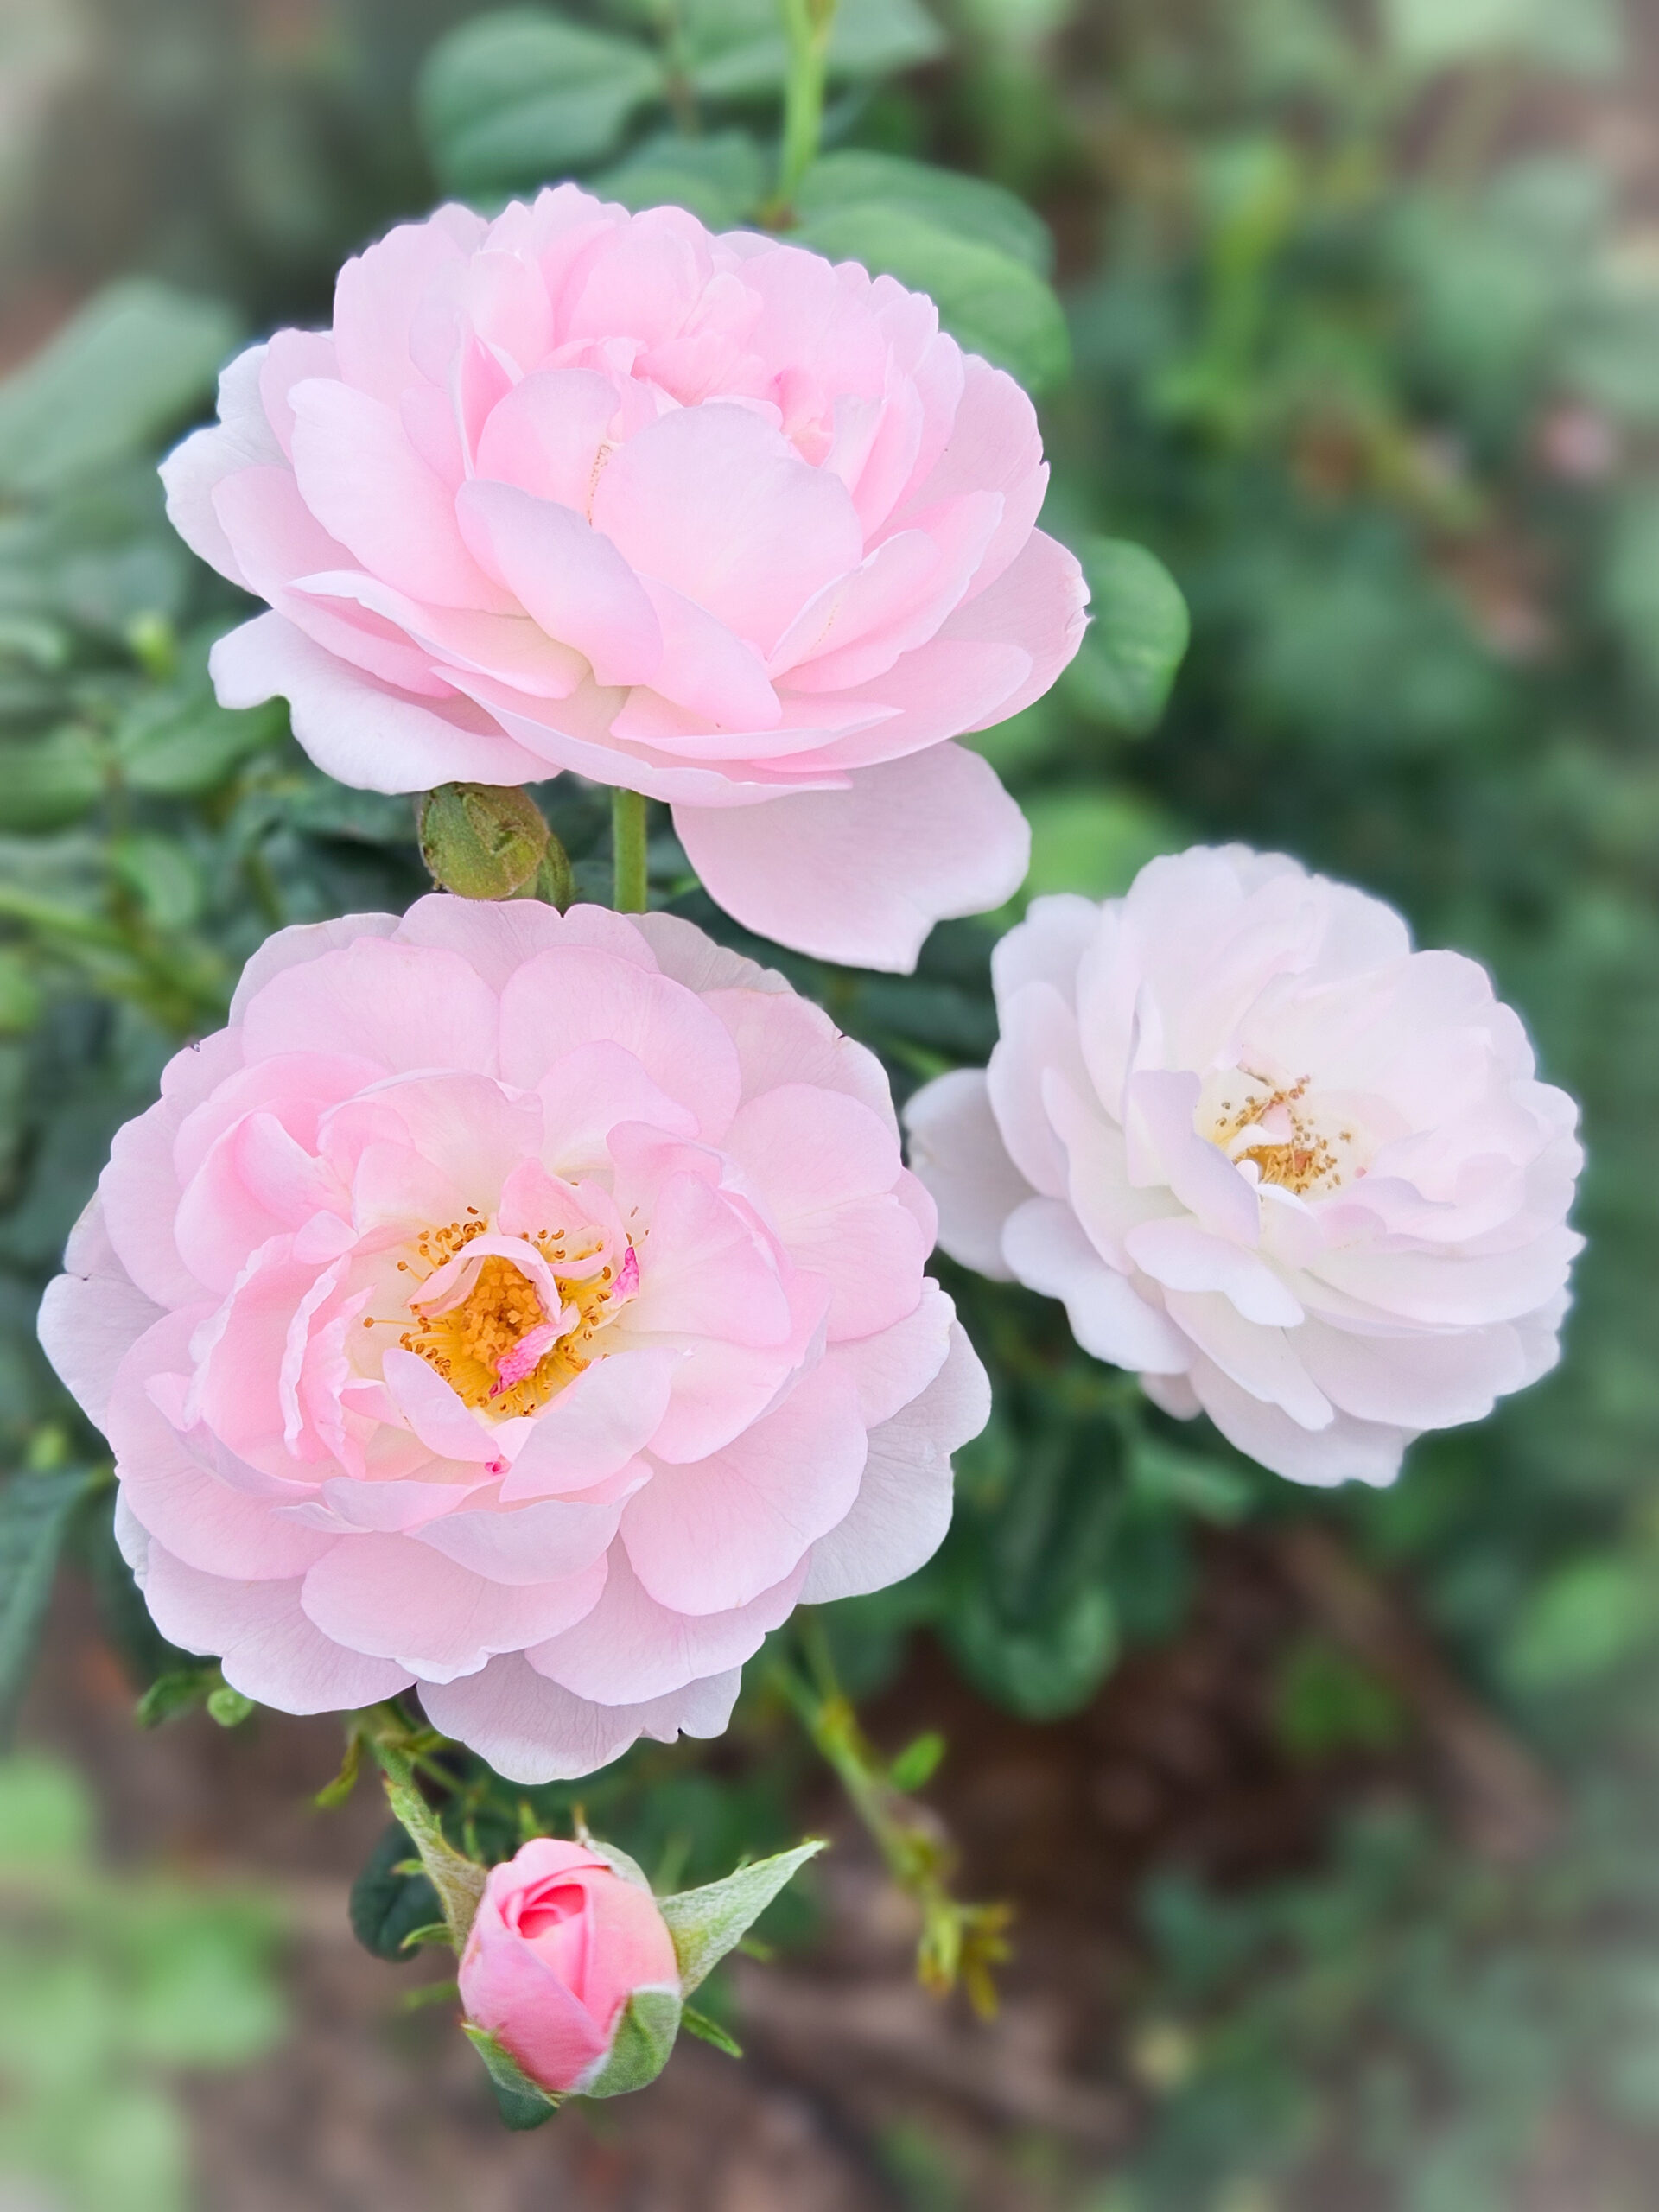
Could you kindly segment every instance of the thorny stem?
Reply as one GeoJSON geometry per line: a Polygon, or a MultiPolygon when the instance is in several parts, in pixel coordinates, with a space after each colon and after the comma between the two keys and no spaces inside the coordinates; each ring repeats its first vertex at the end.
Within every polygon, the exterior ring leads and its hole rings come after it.
{"type": "Polygon", "coordinates": [[[787,217],[796,188],[817,155],[821,130],[828,51],[837,0],[779,0],[790,47],[779,176],[775,197],[766,212],[766,220],[776,222],[787,217]]]}
{"type": "Polygon", "coordinates": [[[960,1981],[982,2018],[993,2018],[998,2001],[991,1969],[1011,1955],[1007,1933],[1013,1909],[1006,1904],[972,1904],[957,1900],[950,1889],[957,1854],[944,1827],[929,1809],[893,1786],[883,1759],[861,1731],[854,1707],[838,1684],[822,1626],[809,1613],[800,1618],[800,1633],[811,1680],[786,1661],[779,1665],[775,1679],[815,1746],[837,1776],[855,1810],[878,1847],[893,1880],[921,1908],[923,1923],[917,1950],[917,1978],[933,1995],[946,1996],[960,1981]]]}
{"type": "Polygon", "coordinates": [[[618,787],[613,793],[613,905],[618,912],[645,912],[648,907],[646,801],[640,794],[618,787]]]}

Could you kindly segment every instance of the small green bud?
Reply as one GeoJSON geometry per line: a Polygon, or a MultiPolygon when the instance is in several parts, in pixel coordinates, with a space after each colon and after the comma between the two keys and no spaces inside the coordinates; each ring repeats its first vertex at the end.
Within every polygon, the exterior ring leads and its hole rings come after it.
{"type": "Polygon", "coordinates": [[[424,794],[419,807],[418,836],[423,861],[439,887],[473,899],[504,899],[526,890],[537,877],[551,840],[548,825],[532,800],[522,789],[454,782],[424,794]]]}
{"type": "Polygon", "coordinates": [[[207,1698],[207,1709],[213,1719],[222,1727],[233,1727],[246,1720],[255,1709],[255,1702],[227,1684],[213,1690],[207,1698]]]}

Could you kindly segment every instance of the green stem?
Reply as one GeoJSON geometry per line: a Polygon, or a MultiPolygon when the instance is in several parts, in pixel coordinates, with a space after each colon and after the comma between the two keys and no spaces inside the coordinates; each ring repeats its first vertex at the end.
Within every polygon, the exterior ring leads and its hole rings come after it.
{"type": "Polygon", "coordinates": [[[647,864],[647,817],[645,799],[639,793],[619,788],[613,792],[613,904],[619,912],[644,912],[649,902],[647,864]]]}
{"type": "Polygon", "coordinates": [[[817,154],[822,122],[828,50],[837,0],[779,0],[790,47],[779,180],[771,216],[785,215],[802,178],[817,154]]]}
{"type": "Polygon", "coordinates": [[[429,1732],[412,1732],[396,1707],[387,1703],[353,1716],[353,1725],[381,1767],[391,1810],[411,1839],[423,1867],[439,1896],[451,1945],[458,1955],[463,1950],[485,1885],[486,1869],[454,1849],[444,1834],[436,1815],[417,1786],[416,1774],[434,1738],[429,1732]]]}

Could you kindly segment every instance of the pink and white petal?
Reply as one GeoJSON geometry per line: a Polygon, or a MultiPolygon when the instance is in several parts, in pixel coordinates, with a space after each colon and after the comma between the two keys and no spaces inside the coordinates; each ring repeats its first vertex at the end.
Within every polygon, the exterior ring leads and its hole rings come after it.
{"type": "Polygon", "coordinates": [[[1046,1196],[1058,1197],[1068,1187],[1069,1122],[1091,1123],[1105,1118],[1093,1101],[1079,1050],[1076,1017],[1057,988],[1045,982],[1033,982],[1012,995],[1002,1005],[1000,1035],[986,1072],[990,1104],[1012,1161],[1033,1187],[1046,1196]],[[1051,1109],[1056,1086],[1070,1115],[1062,1119],[1051,1109]]]}
{"type": "Polygon", "coordinates": [[[1229,1442],[1268,1470],[1289,1480],[1327,1488],[1350,1479],[1384,1487],[1395,1479],[1413,1432],[1338,1414],[1322,1429],[1310,1430],[1236,1384],[1209,1360],[1196,1359],[1191,1378],[1202,1408],[1229,1442]]]}
{"type": "Polygon", "coordinates": [[[632,1053],[657,1084],[693,1109],[703,1136],[714,1141],[722,1135],[737,1105],[741,1084],[735,1049],[723,1027],[694,994],[664,976],[602,950],[578,946],[538,955],[515,971],[500,998],[501,1071],[505,1080],[527,1090],[537,1085],[557,1060],[580,1046],[601,1040],[621,1046],[632,1053]]]}
{"type": "Polygon", "coordinates": [[[391,404],[422,372],[411,353],[411,333],[417,329],[435,289],[442,297],[446,278],[458,278],[467,259],[482,246],[488,229],[483,217],[450,203],[426,219],[401,224],[343,265],[336,280],[333,307],[333,327],[341,376],[349,383],[391,404]]]}
{"type": "Polygon", "coordinates": [[[813,1542],[844,1517],[855,1498],[868,1447],[852,1379],[827,1361],[805,1374],[778,1406],[717,1453],[698,1462],[660,1468],[653,1482],[629,1503],[622,1521],[622,1539],[639,1580],[654,1599],[672,1610],[702,1615],[746,1605],[791,1573],[813,1542]]]}
{"type": "Polygon", "coordinates": [[[651,1478],[649,1467],[637,1461],[595,1494],[537,1502],[509,1510],[493,1503],[454,1512],[423,1526],[417,1539],[483,1579],[514,1587],[558,1581],[589,1568],[611,1546],[626,1500],[651,1478]]]}
{"type": "Polygon", "coordinates": [[[620,915],[602,907],[576,905],[563,913],[537,899],[476,901],[447,893],[432,893],[416,900],[396,927],[403,942],[449,949],[468,960],[490,988],[499,993],[518,969],[543,952],[580,945],[607,951],[648,968],[653,964],[638,925],[648,918],[620,915]]]}
{"type": "Polygon", "coordinates": [[[638,1706],[604,1706],[578,1698],[535,1671],[519,1654],[496,1656],[482,1671],[445,1685],[423,1684],[421,1696],[428,1718],[442,1732],[471,1746],[505,1780],[528,1786],[586,1775],[608,1764],[642,1735],[669,1743],[681,1734],[708,1738],[724,1731],[741,1683],[741,1669],[715,1675],[638,1706]]]}
{"type": "Polygon", "coordinates": [[[1298,1334],[1297,1346],[1309,1375],[1344,1414],[1415,1432],[1484,1419],[1498,1398],[1529,1381],[1519,1331],[1511,1324],[1445,1332],[1362,1334],[1311,1319],[1298,1334]]]}
{"type": "Polygon", "coordinates": [[[277,466],[283,461],[283,449],[268,420],[261,393],[262,372],[270,348],[261,344],[246,349],[221,372],[219,384],[218,424],[193,433],[160,465],[168,519],[192,550],[233,583],[246,583],[213,503],[213,492],[225,477],[244,467],[277,466]]]}
{"type": "Polygon", "coordinates": [[[489,1580],[448,1558],[417,1537],[394,1534],[366,1534],[338,1540],[306,1574],[300,1596],[307,1616],[325,1635],[376,1657],[395,1661],[423,1681],[447,1681],[480,1669],[492,1656],[538,1643],[582,1618],[599,1599],[606,1572],[603,1556],[569,1576],[536,1586],[512,1586],[489,1580]]]}
{"type": "Polygon", "coordinates": [[[1027,983],[1042,982],[1051,986],[1074,1013],[1077,1008],[1079,970],[1083,960],[1101,933],[1103,914],[1100,905],[1074,893],[1046,894],[1030,902],[1023,920],[1000,940],[992,955],[993,982],[999,1007],[1007,1007],[1027,983]]]}
{"type": "Polygon", "coordinates": [[[865,1337],[900,1319],[915,1306],[922,1267],[933,1240],[894,1193],[903,1169],[896,1136],[884,1119],[842,1093],[794,1084],[770,1090],[738,1110],[724,1147],[795,1266],[823,1275],[833,1287],[827,1322],[830,1341],[865,1337]]]}
{"type": "Polygon", "coordinates": [[[164,1096],[116,1132],[98,1187],[105,1233],[129,1279],[157,1305],[169,1308],[200,1302],[207,1294],[178,1251],[173,1227],[181,1191],[173,1158],[175,1135],[184,1117],[184,1101],[164,1096]]]}
{"type": "Polygon", "coordinates": [[[775,976],[761,988],[724,988],[709,991],[705,1001],[727,1028],[738,1049],[746,1101],[784,1084],[805,1084],[856,1099],[896,1133],[898,1125],[888,1077],[874,1052],[840,1033],[822,1008],[789,991],[775,976]]]}
{"type": "Polygon", "coordinates": [[[1188,1375],[1163,1375],[1143,1373],[1139,1378],[1143,1392],[1151,1402],[1172,1418],[1184,1421],[1196,1418],[1203,1408],[1188,1375]]]}
{"type": "Polygon", "coordinates": [[[994,1114],[984,1070],[955,1070],[923,1086],[907,1103],[904,1113],[912,1166],[931,1193],[939,1211],[938,1246],[956,1262],[994,1280],[1009,1280],[1010,1271],[1002,1252],[1002,1230],[1010,1214],[1034,1194],[1031,1185],[1013,1162],[994,1114]]]}
{"type": "Polygon", "coordinates": [[[974,728],[980,729],[1007,719],[1044,695],[1077,652],[1086,630],[1089,588],[1075,555],[1042,531],[1034,531],[1008,568],[986,588],[972,593],[940,628],[939,641],[995,639],[1019,645],[1029,658],[1026,675],[974,728]]]}
{"type": "Polygon", "coordinates": [[[1294,1326],[1305,1319],[1304,1306],[1276,1271],[1255,1254],[1208,1231],[1187,1216],[1173,1216],[1141,1224],[1128,1230],[1122,1242],[1134,1267],[1170,1291],[1216,1293],[1226,1296],[1247,1321],[1266,1326],[1294,1326]]]}
{"type": "Polygon", "coordinates": [[[535,497],[510,485],[475,479],[464,486],[457,501],[461,526],[480,564],[548,636],[586,657],[598,684],[627,686],[652,682],[663,658],[664,639],[657,613],[639,578],[609,539],[571,508],[535,497]]]}
{"type": "MultiPolygon", "coordinates": [[[[166,1315],[135,1344],[118,1370],[108,1405],[108,1433],[121,1481],[135,1513],[149,1531],[185,1561],[208,1572],[261,1580],[302,1573],[327,1546],[315,1533],[273,1514],[272,1497],[296,1502],[312,1493],[310,1483],[278,1478],[280,1489],[235,1486],[219,1471],[213,1455],[213,1437],[200,1430],[182,1435],[159,1408],[150,1389],[153,1379],[188,1371],[194,1317],[187,1313],[166,1315]]],[[[280,1450],[281,1415],[275,1421],[278,1448],[273,1455],[298,1477],[302,1471],[280,1450]]],[[[269,1393],[273,1405],[280,1340],[272,1350],[269,1393]]]]}
{"type": "Polygon", "coordinates": [[[163,1636],[184,1650],[220,1656],[226,1681],[257,1703],[294,1714],[353,1710],[397,1694],[410,1685],[410,1674],[395,1662],[365,1655],[331,1641],[309,1621],[302,1610],[298,1580],[240,1581],[207,1573],[187,1565],[158,1543],[149,1545],[143,1586],[146,1602],[163,1636]]]}
{"type": "Polygon", "coordinates": [[[292,925],[270,935],[248,959],[231,1001],[230,1019],[238,1022],[250,1000],[284,969],[308,964],[324,952],[345,948],[363,935],[391,938],[404,926],[395,915],[365,912],[314,923],[292,925]]]}
{"type": "Polygon", "coordinates": [[[674,823],[690,861],[717,902],[745,925],[792,948],[825,959],[893,972],[910,972],[935,921],[988,910],[1014,895],[1029,864],[1029,827],[985,761],[954,745],[938,745],[913,756],[861,771],[846,791],[813,791],[755,807],[718,810],[676,805],[674,823]]]}
{"type": "Polygon", "coordinates": [[[963,1330],[952,1324],[946,1359],[938,1372],[912,1402],[870,1433],[868,1456],[855,1502],[842,1522],[813,1545],[802,1597],[803,1602],[819,1603],[879,1590],[914,1573],[932,1556],[948,1529],[952,1507],[952,1452],[981,1432],[990,1414],[989,1381],[963,1330]]]}
{"type": "Polygon", "coordinates": [[[641,1123],[680,1139],[695,1139],[700,1132],[697,1114],[653,1081],[632,1052],[608,1039],[597,1039],[574,1048],[555,1062],[537,1084],[547,1129],[545,1156],[561,1176],[573,1179],[610,1166],[609,1138],[620,1123],[641,1123]]]}
{"type": "Polygon", "coordinates": [[[536,1415],[502,1484],[503,1503],[586,1491],[619,1473],[652,1440],[662,1424],[681,1354],[671,1348],[643,1348],[620,1350],[595,1361],[536,1415]]]}
{"type": "Polygon", "coordinates": [[[65,1253],[64,1271],[48,1285],[36,1323],[39,1339],[49,1363],[89,1420],[100,1429],[105,1426],[109,1400],[120,1364],[135,1343],[162,1318],[162,1309],[133,1284],[110,1243],[99,1198],[94,1194],[72,1230],[65,1253]]]}
{"type": "Polygon", "coordinates": [[[1165,1292],[1165,1305],[1169,1319],[1205,1357],[1209,1363],[1245,1391],[1282,1410],[1306,1429],[1317,1432],[1329,1427],[1336,1414],[1331,1402],[1312,1380],[1300,1359],[1295,1332],[1246,1321],[1230,1300],[1217,1293],[1165,1292]]]}
{"type": "Polygon", "coordinates": [[[548,753],[532,752],[505,734],[493,715],[461,697],[420,698],[378,682],[315,643],[284,616],[268,612],[218,639],[208,661],[219,702],[228,709],[251,707],[279,696],[289,700],[295,737],[317,766],[350,787],[393,792],[419,791],[454,779],[511,785],[541,780],[553,772],[548,753]]]}
{"type": "Polygon", "coordinates": [[[692,1173],[670,1174],[658,1191],[648,1229],[639,1243],[639,1288],[625,1317],[630,1337],[663,1337],[679,1341],[712,1337],[758,1349],[782,1347],[792,1338],[794,1317],[774,1249],[748,1211],[692,1173]]]}
{"type": "Polygon", "coordinates": [[[1057,1200],[1037,1196],[1011,1213],[1003,1232],[1003,1256],[1014,1276],[1029,1288],[1063,1300],[1074,1338],[1091,1356],[1139,1373],[1179,1373],[1187,1367],[1192,1355],[1179,1330],[1096,1252],[1068,1206],[1057,1200]]]}
{"type": "Polygon", "coordinates": [[[497,996],[459,954],[404,944],[376,936],[364,936],[304,965],[281,970],[247,1001],[243,1016],[243,1039],[250,1060],[285,1052],[314,1052],[320,1040],[349,1041],[353,1051],[394,1074],[435,1070],[494,1072],[499,1014],[497,996]]]}
{"type": "Polygon", "coordinates": [[[1033,402],[1014,378],[972,353],[963,357],[962,389],[947,442],[931,467],[916,479],[888,527],[899,528],[945,499],[987,488],[1002,494],[1001,522],[979,563],[977,589],[982,591],[1003,573],[1030,537],[1042,505],[1049,476],[1033,402]]]}
{"type": "Polygon", "coordinates": [[[701,995],[760,993],[773,997],[788,997],[792,1004],[807,1002],[796,1001],[786,979],[721,944],[685,918],[658,911],[628,918],[631,925],[647,943],[661,972],[701,995]]]}
{"type": "Polygon", "coordinates": [[[475,467],[478,478],[495,481],[581,513],[586,511],[597,467],[620,404],[617,389],[610,379],[588,368],[539,369],[524,376],[492,410],[477,443],[475,467]]]}
{"type": "Polygon", "coordinates": [[[921,1298],[909,1316],[865,1338],[838,1344],[829,1356],[855,1379],[861,1419],[869,1429],[893,1417],[925,1389],[944,1364],[950,1348],[955,1313],[953,1302],[930,1277],[921,1283],[921,1298]]]}
{"type": "Polygon", "coordinates": [[[617,1546],[601,1601],[581,1624],[524,1654],[537,1671],[576,1695],[606,1704],[641,1703],[680,1689],[690,1682],[740,1667],[794,1608],[806,1570],[804,1560],[780,1583],[739,1609],[696,1616],[677,1613],[655,1601],[638,1581],[623,1546],[617,1546]]]}
{"type": "Polygon", "coordinates": [[[1194,1123],[1201,1085],[1197,1074],[1148,1068],[1131,1074],[1125,1085],[1123,1127],[1130,1183],[1143,1190],[1165,1185],[1204,1227],[1244,1247],[1254,1248],[1260,1236],[1260,1201],[1256,1191],[1219,1147],[1198,1135],[1194,1123]]]}
{"type": "Polygon", "coordinates": [[[439,607],[512,611],[512,599],[487,579],[465,543],[457,521],[455,494],[414,450],[394,408],[343,382],[314,378],[296,385],[288,395],[295,414],[292,464],[302,498],[325,530],[371,574],[419,601],[439,607]]]}
{"type": "Polygon", "coordinates": [[[436,1457],[485,1465],[503,1459],[499,1472],[505,1471],[499,1433],[477,1418],[447,1382],[419,1355],[394,1345],[385,1352],[381,1367],[385,1382],[397,1408],[420,1441],[436,1457]]]}

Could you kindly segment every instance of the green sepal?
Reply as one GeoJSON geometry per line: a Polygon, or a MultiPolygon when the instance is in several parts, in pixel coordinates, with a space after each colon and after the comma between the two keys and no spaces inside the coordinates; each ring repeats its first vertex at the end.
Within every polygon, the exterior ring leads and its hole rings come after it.
{"type": "Polygon", "coordinates": [[[440,887],[474,900],[504,899],[531,887],[544,861],[550,841],[550,830],[533,801],[523,789],[457,782],[440,786],[423,795],[416,815],[421,856],[440,887]]]}
{"type": "Polygon", "coordinates": [[[488,2031],[463,2021],[462,2031],[483,2059],[503,2121],[509,2128],[522,2133],[543,2125],[557,2109],[563,2099],[541,2088],[524,2071],[512,2054],[488,2031]]]}
{"type": "Polygon", "coordinates": [[[659,1908],[670,1929],[680,1969],[683,1991],[688,1994],[700,1984],[720,1960],[738,1945],[755,1920],[803,1865],[825,1847],[823,1840],[812,1840],[790,1851],[741,1868],[722,1880],[658,1900],[659,1908]]]}
{"type": "Polygon", "coordinates": [[[742,2048],[720,2023],[692,2007],[685,2005],[683,2009],[681,2024],[685,2031],[711,2044],[734,2058],[741,2059],[742,2048]]]}
{"type": "Polygon", "coordinates": [[[605,2098],[630,2093],[649,2085],[662,2072],[673,2047],[682,2021],[681,1993],[670,1988],[646,1986],[634,1991],[620,2015],[609,2053],[593,2080],[584,2085],[579,2094],[588,2097],[605,2098]]]}

